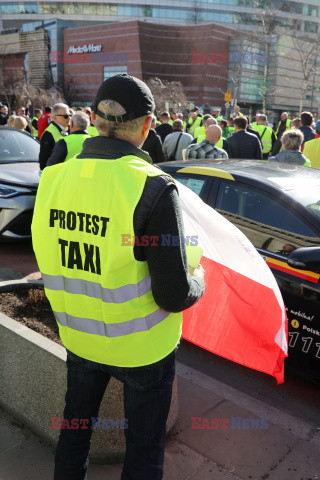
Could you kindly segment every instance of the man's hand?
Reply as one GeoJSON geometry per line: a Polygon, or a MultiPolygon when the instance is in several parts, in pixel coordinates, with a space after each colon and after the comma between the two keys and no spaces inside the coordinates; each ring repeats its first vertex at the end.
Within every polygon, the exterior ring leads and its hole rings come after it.
{"type": "Polygon", "coordinates": [[[204,279],[205,271],[201,264],[199,264],[197,268],[193,270],[192,275],[193,276],[194,276],[204,279]]]}

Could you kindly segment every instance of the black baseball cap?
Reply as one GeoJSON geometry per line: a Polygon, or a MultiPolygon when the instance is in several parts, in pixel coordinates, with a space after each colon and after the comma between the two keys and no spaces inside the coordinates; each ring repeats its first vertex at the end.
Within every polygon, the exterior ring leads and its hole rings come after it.
{"type": "Polygon", "coordinates": [[[153,113],[155,109],[155,105],[152,93],[147,85],[141,80],[126,74],[118,74],[104,81],[99,88],[93,106],[93,111],[99,116],[107,120],[119,123],[134,119],[153,113]],[[112,116],[101,112],[98,108],[99,103],[104,100],[113,100],[120,104],[126,112],[124,115],[118,116],[112,116]]]}

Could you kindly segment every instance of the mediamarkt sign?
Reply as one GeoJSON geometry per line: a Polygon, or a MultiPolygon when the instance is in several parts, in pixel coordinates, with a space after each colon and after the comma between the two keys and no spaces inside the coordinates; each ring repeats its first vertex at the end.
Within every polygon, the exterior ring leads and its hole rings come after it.
{"type": "Polygon", "coordinates": [[[67,54],[75,54],[86,53],[101,52],[102,46],[101,44],[96,45],[92,44],[88,44],[90,45],[77,46],[79,47],[71,46],[69,47],[67,54]]]}

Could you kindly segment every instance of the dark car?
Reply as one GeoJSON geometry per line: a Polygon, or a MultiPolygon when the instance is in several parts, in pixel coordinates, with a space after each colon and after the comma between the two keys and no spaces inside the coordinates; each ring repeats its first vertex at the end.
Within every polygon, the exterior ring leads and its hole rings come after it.
{"type": "Polygon", "coordinates": [[[25,239],[31,237],[31,223],[36,193],[39,181],[39,165],[38,161],[40,145],[38,141],[25,132],[9,127],[0,127],[0,239],[25,239]]]}
{"type": "Polygon", "coordinates": [[[245,234],[263,257],[271,269],[280,287],[287,311],[289,334],[289,356],[285,363],[307,377],[320,383],[320,196],[320,170],[266,162],[229,160],[217,162],[208,160],[199,162],[169,162],[161,164],[161,168],[195,192],[208,204],[217,210],[245,234]]]}

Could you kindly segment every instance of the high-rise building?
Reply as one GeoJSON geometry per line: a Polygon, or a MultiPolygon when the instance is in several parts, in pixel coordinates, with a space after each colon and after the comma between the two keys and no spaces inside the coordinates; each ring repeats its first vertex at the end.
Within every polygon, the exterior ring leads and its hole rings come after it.
{"type": "Polygon", "coordinates": [[[310,0],[175,0],[174,4],[167,0],[114,0],[110,2],[100,1],[80,0],[76,2],[59,0],[53,1],[31,1],[11,0],[0,2],[0,10],[4,29],[21,27],[24,22],[47,20],[53,18],[74,22],[75,26],[131,20],[145,20],[149,22],[168,24],[183,24],[218,23],[228,27],[244,29],[250,29],[252,25],[258,25],[261,21],[258,10],[266,8],[274,12],[279,25],[288,26],[291,21],[299,17],[301,31],[317,34],[320,30],[320,20],[319,15],[320,1],[310,0]]]}
{"type": "MultiPolygon", "coordinates": [[[[230,89],[236,101],[248,112],[264,107],[270,110],[288,110],[295,114],[299,105],[316,112],[320,107],[320,82],[317,67],[320,63],[320,0],[177,0],[173,3],[166,0],[111,0],[111,2],[82,0],[76,2],[59,0],[53,1],[0,1],[0,30],[27,32],[39,29],[46,29],[51,60],[49,80],[52,87],[62,85],[66,76],[78,85],[85,98],[91,98],[95,87],[107,72],[119,73],[124,70],[145,79],[155,75],[164,80],[182,81],[189,101],[206,107],[215,105],[223,106],[225,89],[230,89]],[[100,76],[89,85],[83,77],[91,72],[80,73],[82,66],[77,69],[73,66],[77,57],[74,52],[85,46],[84,38],[79,27],[85,27],[85,39],[90,41],[87,46],[103,43],[100,76]],[[126,23],[136,21],[139,40],[135,49],[118,44],[123,35],[113,39],[99,38],[96,26],[123,27],[127,41],[126,23]],[[223,39],[222,31],[232,31],[222,50],[216,51],[214,44],[223,39]],[[74,51],[66,50],[65,39],[73,38],[74,51]],[[117,47],[127,54],[121,60],[116,56],[117,47]],[[140,58],[140,68],[133,68],[135,59],[134,54],[140,58]],[[303,57],[307,59],[307,72],[303,72],[303,57]],[[318,45],[308,57],[308,52],[312,50],[312,42],[318,45]],[[144,25],[150,32],[141,34],[144,25]],[[143,44],[144,35],[151,40],[143,44]],[[153,29],[149,27],[151,23],[157,24],[153,29]],[[188,81],[183,79],[189,71],[188,81]],[[74,33],[67,31],[75,27],[74,33]]],[[[23,50],[25,70],[28,61],[23,50]]],[[[7,51],[0,47],[0,57],[7,51]]]]}

